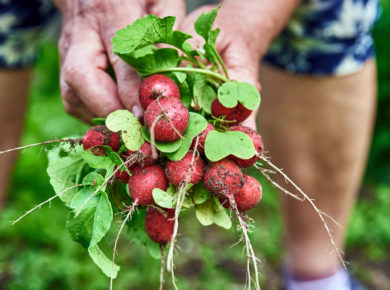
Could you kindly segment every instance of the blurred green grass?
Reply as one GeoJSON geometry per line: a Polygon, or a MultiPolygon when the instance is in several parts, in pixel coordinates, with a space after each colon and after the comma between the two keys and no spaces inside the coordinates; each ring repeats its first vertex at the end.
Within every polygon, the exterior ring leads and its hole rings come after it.
{"type": "MultiPolygon", "coordinates": [[[[107,289],[109,281],[92,262],[85,251],[71,240],[65,229],[67,211],[60,201],[53,201],[51,207],[45,206],[14,226],[9,223],[38,203],[50,197],[53,193],[46,174],[47,161],[43,149],[33,148],[21,153],[16,167],[5,210],[0,215],[0,289],[107,289]]],[[[390,222],[387,215],[390,204],[390,131],[388,127],[390,120],[390,45],[388,40],[390,25],[390,3],[384,2],[384,13],[375,30],[379,76],[378,116],[364,184],[360,198],[352,216],[347,239],[347,256],[356,275],[372,289],[390,289],[390,222]]],[[[204,228],[194,219],[193,212],[189,212],[183,220],[181,228],[182,236],[180,240],[181,254],[177,262],[178,283],[181,289],[242,289],[245,282],[244,259],[241,245],[232,246],[238,239],[237,231],[226,232],[216,227],[204,228]]],[[[87,127],[63,112],[58,85],[58,57],[55,44],[49,40],[44,42],[34,74],[27,119],[22,144],[28,144],[59,137],[84,133],[87,127]]],[[[251,215],[256,219],[256,230],[252,235],[255,249],[263,261],[261,265],[262,281],[266,280],[264,289],[279,289],[283,247],[281,236],[281,222],[278,196],[270,186],[263,182],[265,195],[260,209],[251,215]]],[[[130,243],[123,233],[119,246],[117,262],[122,268],[114,284],[116,289],[157,289],[159,261],[152,259],[144,249],[130,243]]],[[[104,241],[106,253],[110,256],[116,229],[104,241]]]]}

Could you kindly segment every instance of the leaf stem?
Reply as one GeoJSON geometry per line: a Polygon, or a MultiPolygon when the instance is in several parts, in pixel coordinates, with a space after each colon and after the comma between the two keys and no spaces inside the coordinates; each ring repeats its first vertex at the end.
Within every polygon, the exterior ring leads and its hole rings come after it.
{"type": "Polygon", "coordinates": [[[208,75],[223,82],[229,82],[229,80],[221,74],[213,72],[207,69],[193,68],[175,67],[173,68],[168,68],[157,70],[149,74],[142,75],[144,78],[144,76],[148,76],[154,74],[166,72],[173,72],[177,71],[182,72],[194,72],[203,74],[208,75]]]}
{"type": "Polygon", "coordinates": [[[225,75],[228,80],[230,80],[230,78],[226,67],[225,64],[220,55],[217,51],[216,53],[217,59],[220,64],[221,65],[225,75]]]}

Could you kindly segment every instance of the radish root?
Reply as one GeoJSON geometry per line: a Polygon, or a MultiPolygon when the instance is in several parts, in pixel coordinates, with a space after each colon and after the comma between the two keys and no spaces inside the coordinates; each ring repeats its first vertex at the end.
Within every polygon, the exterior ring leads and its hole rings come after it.
{"type": "Polygon", "coordinates": [[[52,201],[53,200],[57,197],[58,197],[65,192],[75,188],[78,187],[83,186],[83,184],[76,184],[76,185],[69,187],[65,189],[57,194],[53,196],[47,200],[39,204],[31,209],[14,221],[13,220],[12,225],[14,225],[23,218],[27,216],[27,215],[31,213],[38,208],[39,208],[43,205],[47,203],[52,201]]]}
{"type": "MultiPolygon", "coordinates": [[[[290,183],[302,196],[301,201],[307,200],[311,205],[318,215],[322,222],[329,237],[331,243],[336,253],[336,254],[344,269],[347,269],[346,264],[342,256],[342,251],[337,247],[330,229],[326,220],[324,217],[330,218],[334,222],[339,225],[336,221],[327,214],[320,210],[315,204],[313,199],[309,198],[309,196],[289,178],[282,170],[275,165],[267,158],[259,153],[258,158],[270,166],[274,170],[284,177],[286,183],[290,183]]],[[[256,168],[261,172],[258,165],[256,168]]]]}
{"type": "Polygon", "coordinates": [[[0,151],[0,155],[11,152],[25,149],[37,146],[40,146],[55,143],[69,143],[73,145],[80,144],[81,146],[82,142],[82,138],[77,138],[79,139],[55,139],[38,143],[31,144],[23,146],[13,148],[2,151],[0,151]]]}
{"type": "Polygon", "coordinates": [[[186,196],[186,188],[189,182],[191,172],[193,169],[194,162],[196,157],[198,153],[197,149],[199,141],[199,136],[197,136],[196,139],[193,153],[191,163],[188,170],[184,184],[180,185],[176,204],[174,222],[174,230],[172,236],[169,250],[167,260],[167,270],[171,272],[173,285],[174,285],[175,289],[178,289],[175,282],[174,269],[174,263],[173,259],[174,253],[175,241],[178,233],[179,217],[182,206],[186,196]]]}
{"type": "Polygon", "coordinates": [[[126,223],[131,217],[138,203],[137,199],[128,209],[123,212],[129,211],[128,212],[124,220],[121,225],[115,240],[113,252],[112,263],[112,267],[110,281],[110,290],[114,289],[113,288],[113,277],[115,261],[115,257],[116,253],[117,245],[120,235],[126,223]]]}

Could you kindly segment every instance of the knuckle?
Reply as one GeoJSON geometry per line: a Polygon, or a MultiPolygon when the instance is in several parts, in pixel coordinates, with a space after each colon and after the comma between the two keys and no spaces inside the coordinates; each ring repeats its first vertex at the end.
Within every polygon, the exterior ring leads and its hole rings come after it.
{"type": "Polygon", "coordinates": [[[76,116],[76,112],[74,108],[74,107],[69,104],[65,102],[64,103],[64,110],[65,110],[67,114],[74,116],[76,116]]]}

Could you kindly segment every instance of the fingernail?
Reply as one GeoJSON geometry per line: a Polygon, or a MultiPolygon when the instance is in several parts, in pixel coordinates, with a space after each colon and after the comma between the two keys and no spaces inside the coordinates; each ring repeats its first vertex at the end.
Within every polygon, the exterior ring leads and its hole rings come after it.
{"type": "Polygon", "coordinates": [[[131,109],[132,114],[133,113],[136,118],[140,119],[143,115],[143,109],[140,105],[136,104],[138,105],[134,105],[131,109]]]}

